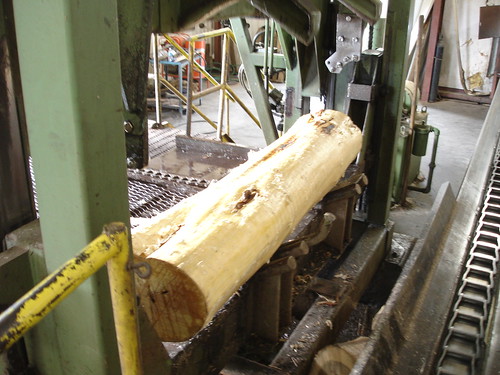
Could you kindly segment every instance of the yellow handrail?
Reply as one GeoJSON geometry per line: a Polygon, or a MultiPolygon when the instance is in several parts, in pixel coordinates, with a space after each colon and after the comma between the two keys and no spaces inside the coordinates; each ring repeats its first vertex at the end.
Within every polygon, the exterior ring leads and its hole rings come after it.
{"type": "Polygon", "coordinates": [[[127,227],[122,223],[113,223],[104,227],[104,232],[83,249],[77,256],[70,260],[39,283],[0,315],[0,353],[6,350],[41,320],[84,281],[107,263],[114,317],[122,374],[127,375],[141,375],[142,371],[139,350],[138,330],[136,316],[135,296],[133,278],[129,269],[130,253],[127,227]]]}

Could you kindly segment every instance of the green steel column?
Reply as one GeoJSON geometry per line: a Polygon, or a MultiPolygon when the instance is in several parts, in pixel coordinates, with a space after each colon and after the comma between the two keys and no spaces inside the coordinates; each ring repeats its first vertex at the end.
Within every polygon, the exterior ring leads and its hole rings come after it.
{"type": "MultiPolygon", "coordinates": [[[[41,225],[47,270],[52,271],[74,255],[100,233],[104,223],[115,221],[129,222],[122,105],[120,90],[120,60],[117,18],[117,5],[115,0],[15,0],[14,8],[21,74],[29,137],[37,187],[41,225]]],[[[28,344],[29,354],[41,374],[119,374],[119,366],[106,273],[101,272],[79,288],[53,312],[53,320],[37,328],[28,344]]]]}
{"type": "Polygon", "coordinates": [[[388,9],[381,80],[383,87],[383,95],[376,104],[377,108],[375,114],[373,148],[377,153],[373,172],[370,177],[368,220],[373,223],[384,225],[389,215],[394,175],[394,162],[396,154],[398,134],[400,127],[401,114],[408,59],[408,45],[410,30],[409,22],[413,8],[414,0],[389,0],[388,9]]]}
{"type": "Polygon", "coordinates": [[[148,130],[147,107],[147,91],[149,63],[149,54],[152,26],[153,0],[117,0],[118,8],[121,71],[122,83],[122,97],[125,109],[124,116],[127,123],[126,143],[127,151],[127,160],[129,168],[141,168],[148,163],[148,130]]]}
{"type": "Polygon", "coordinates": [[[296,40],[277,23],[277,32],[281,48],[282,48],[286,67],[286,98],[284,124],[284,132],[288,131],[295,122],[302,114],[302,83],[300,66],[297,62],[296,45],[296,40]]]}
{"type": "Polygon", "coordinates": [[[260,68],[254,65],[251,59],[251,54],[253,51],[246,22],[240,18],[232,18],[230,20],[238,48],[250,86],[250,88],[264,135],[267,144],[271,143],[278,138],[278,134],[268,100],[268,95],[263,85],[260,72],[260,68]]]}

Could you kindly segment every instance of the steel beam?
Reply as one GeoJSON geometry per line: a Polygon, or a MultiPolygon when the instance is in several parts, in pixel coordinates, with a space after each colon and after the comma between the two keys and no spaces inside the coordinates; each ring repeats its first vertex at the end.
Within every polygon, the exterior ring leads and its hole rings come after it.
{"type": "MultiPolygon", "coordinates": [[[[53,271],[65,260],[70,258],[100,233],[102,227],[107,221],[129,222],[122,104],[120,92],[120,57],[116,0],[102,1],[55,0],[50,1],[14,1],[14,9],[20,66],[30,142],[38,193],[39,208],[47,271],[53,271]]],[[[88,281],[54,311],[54,324],[41,324],[28,342],[29,355],[41,374],[115,374],[120,372],[106,272],[100,272],[88,281]]]]}
{"type": "Polygon", "coordinates": [[[383,261],[392,237],[392,226],[386,228],[369,226],[349,254],[333,275],[329,275],[327,279],[315,279],[319,282],[324,283],[329,291],[328,298],[323,297],[325,292],[318,293],[322,296],[317,298],[271,363],[271,367],[279,369],[286,373],[298,375],[307,374],[316,353],[323,347],[332,343],[374,275],[379,265],[383,261]],[[348,275],[348,282],[340,281],[339,275],[348,275]]]}
{"type": "Polygon", "coordinates": [[[425,70],[423,79],[421,100],[427,102],[430,96],[432,76],[435,58],[436,49],[439,39],[444,10],[445,0],[436,0],[433,5],[432,16],[429,34],[429,42],[425,64],[425,70]]]}
{"type": "Polygon", "coordinates": [[[364,20],[372,25],[379,19],[382,8],[382,2],[379,0],[339,0],[342,4],[364,20]]]}
{"type": "Polygon", "coordinates": [[[27,151],[27,143],[25,135],[25,124],[23,120],[22,96],[20,92],[20,80],[19,76],[13,19],[12,5],[11,1],[2,1],[0,7],[0,137],[0,252],[4,250],[4,239],[5,235],[30,221],[35,219],[36,215],[32,196],[27,151]]]}
{"type": "Polygon", "coordinates": [[[311,43],[319,28],[321,20],[321,14],[317,8],[309,1],[299,0],[250,0],[251,4],[269,17],[280,23],[283,28],[303,44],[307,45],[311,43]]]}
{"type": "Polygon", "coordinates": [[[378,151],[373,170],[370,177],[368,220],[373,223],[384,225],[389,215],[389,209],[391,204],[394,175],[394,163],[397,147],[397,139],[400,128],[402,105],[406,75],[407,55],[409,36],[409,22],[414,0],[403,1],[391,0],[388,7],[387,21],[381,79],[384,84],[382,91],[382,97],[378,100],[375,116],[375,121],[373,145],[373,149],[378,151]]]}
{"type": "MultiPolygon", "coordinates": [[[[286,64],[284,56],[280,54],[275,53],[273,57],[273,67],[278,69],[282,69],[286,68],[286,64]]],[[[250,54],[250,56],[251,62],[256,66],[262,66],[262,62],[265,57],[265,53],[261,52],[254,52],[250,54]]]]}
{"type": "MultiPolygon", "coordinates": [[[[422,235],[411,252],[400,276],[390,295],[380,316],[379,321],[375,326],[369,340],[351,372],[354,375],[372,375],[392,373],[399,374],[414,373],[417,368],[419,374],[429,374],[423,369],[431,364],[423,353],[429,354],[437,342],[435,336],[438,332],[442,323],[443,299],[444,291],[449,291],[447,283],[444,279],[432,281],[432,277],[435,272],[435,265],[448,269],[448,261],[438,261],[440,251],[438,247],[444,233],[449,233],[447,226],[454,209],[455,200],[448,182],[441,187],[431,210],[427,224],[423,230],[422,235]],[[394,371],[394,362],[403,362],[410,365],[404,371],[394,371]],[[420,315],[421,311],[426,311],[428,315],[420,324],[415,324],[413,317],[420,315]],[[417,342],[414,337],[410,337],[410,332],[425,332],[417,342]],[[432,303],[427,304],[422,301],[422,293],[433,299],[432,303]],[[413,352],[408,352],[407,347],[413,347],[413,352]],[[430,288],[434,291],[429,293],[430,288]],[[401,354],[405,350],[405,355],[401,354]]],[[[448,254],[452,257],[456,256],[451,250],[448,254]]],[[[463,234],[462,230],[458,230],[454,233],[463,234]]],[[[451,279],[448,274],[445,278],[451,279]]]]}
{"type": "Polygon", "coordinates": [[[286,87],[284,127],[283,130],[286,132],[302,114],[302,83],[300,66],[298,64],[296,49],[296,40],[278,24],[276,27],[279,41],[282,49],[286,71],[286,87]]]}
{"type": "Polygon", "coordinates": [[[268,96],[264,88],[259,68],[255,66],[250,57],[253,52],[247,27],[243,19],[239,18],[231,18],[231,23],[240,55],[245,69],[253,99],[254,99],[259,119],[267,145],[271,143],[278,138],[278,135],[274,119],[268,101],[268,96]]]}
{"type": "Polygon", "coordinates": [[[122,98],[124,106],[124,120],[127,124],[126,140],[128,161],[129,167],[140,168],[148,163],[148,135],[147,112],[147,85],[149,65],[150,38],[152,26],[153,0],[118,0],[118,18],[120,45],[120,59],[122,83],[122,98]]]}

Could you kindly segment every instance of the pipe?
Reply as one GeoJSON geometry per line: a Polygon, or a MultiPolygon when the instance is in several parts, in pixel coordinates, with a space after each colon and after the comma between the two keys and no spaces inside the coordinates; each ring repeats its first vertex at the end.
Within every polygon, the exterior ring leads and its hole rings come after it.
{"type": "Polygon", "coordinates": [[[228,41],[227,34],[223,34],[222,58],[221,81],[221,89],[219,99],[218,119],[217,130],[217,139],[222,141],[222,132],[224,119],[225,103],[225,99],[227,83],[227,68],[228,62],[227,63],[228,48],[228,41]]]}
{"type": "Polygon", "coordinates": [[[269,45],[269,18],[266,18],[265,23],[264,44],[264,64],[263,68],[264,74],[264,86],[266,93],[268,93],[269,83],[268,61],[269,45]]]}
{"type": "Polygon", "coordinates": [[[490,53],[489,63],[487,71],[487,77],[491,77],[495,73],[496,63],[498,52],[500,41],[500,37],[494,37],[492,41],[492,45],[490,53]]]}
{"type": "Polygon", "coordinates": [[[419,98],[420,70],[420,62],[422,43],[422,36],[424,19],[422,15],[419,18],[419,25],[418,34],[415,51],[414,77],[415,91],[411,106],[410,119],[410,133],[407,139],[403,165],[402,184],[402,188],[400,202],[401,206],[405,204],[408,190],[408,181],[412,149],[413,149],[414,133],[416,109],[419,98]]]}
{"type": "Polygon", "coordinates": [[[434,59],[434,63],[431,80],[429,98],[429,102],[435,102],[437,99],[440,74],[441,66],[443,58],[444,50],[444,45],[441,40],[437,43],[434,59]]]}
{"type": "MultiPolygon", "coordinates": [[[[275,25],[275,21],[273,20],[271,21],[270,44],[270,60],[268,70],[268,79],[272,76],[273,72],[274,58],[274,43],[275,25]]],[[[269,82],[268,84],[268,90],[269,88],[269,82]]]]}
{"type": "Polygon", "coordinates": [[[161,100],[160,77],[158,62],[158,43],[157,34],[153,32],[154,38],[153,36],[154,41],[153,48],[153,70],[154,74],[155,96],[155,101],[156,121],[159,127],[162,123],[161,115],[162,109],[161,100]]]}
{"type": "MultiPolygon", "coordinates": [[[[189,40],[189,50],[188,54],[189,54],[188,74],[187,81],[188,79],[187,88],[187,94],[186,117],[186,136],[191,137],[192,116],[193,98],[192,99],[193,94],[193,80],[194,58],[194,43],[196,42],[189,40]]],[[[183,79],[180,76],[179,79],[183,79]]]]}
{"type": "Polygon", "coordinates": [[[110,286],[116,334],[122,374],[138,375],[142,374],[140,351],[139,350],[138,328],[135,300],[136,302],[135,282],[129,269],[130,253],[128,234],[126,226],[122,224],[112,224],[104,227],[105,234],[119,247],[118,253],[107,262],[108,275],[110,286]]]}
{"type": "Polygon", "coordinates": [[[429,171],[427,179],[427,183],[425,187],[422,188],[413,186],[408,186],[408,189],[414,191],[425,193],[429,193],[431,189],[432,181],[433,177],[433,173],[436,166],[435,162],[437,153],[437,150],[440,133],[439,129],[435,127],[429,126],[430,132],[434,132],[434,138],[433,149],[431,157],[431,160],[429,164],[429,171]]]}

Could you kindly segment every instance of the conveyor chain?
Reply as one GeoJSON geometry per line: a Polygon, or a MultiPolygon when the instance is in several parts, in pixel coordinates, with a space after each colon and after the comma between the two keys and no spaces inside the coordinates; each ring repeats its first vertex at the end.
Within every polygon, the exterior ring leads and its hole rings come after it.
{"type": "Polygon", "coordinates": [[[500,240],[500,153],[497,147],[492,169],[490,180],[486,190],[482,208],[470,246],[470,249],[461,280],[459,284],[450,320],[445,332],[441,355],[438,364],[437,373],[443,375],[448,374],[459,375],[463,374],[471,375],[480,373],[480,368],[485,335],[495,282],[500,253],[499,254],[500,240]]]}
{"type": "Polygon", "coordinates": [[[184,184],[197,187],[204,189],[211,183],[215,180],[200,179],[193,177],[188,177],[179,175],[164,171],[149,169],[132,169],[128,171],[131,171],[134,175],[139,175],[148,176],[167,181],[172,181],[180,184],[184,184]]]}
{"type": "Polygon", "coordinates": [[[166,172],[148,169],[140,170],[129,170],[128,188],[130,211],[131,216],[135,218],[149,218],[167,210],[184,199],[192,195],[196,192],[207,187],[212,181],[190,177],[181,176],[166,172]],[[186,187],[192,187],[190,190],[186,187]]]}

